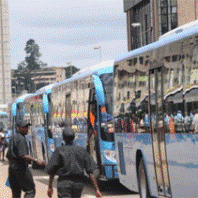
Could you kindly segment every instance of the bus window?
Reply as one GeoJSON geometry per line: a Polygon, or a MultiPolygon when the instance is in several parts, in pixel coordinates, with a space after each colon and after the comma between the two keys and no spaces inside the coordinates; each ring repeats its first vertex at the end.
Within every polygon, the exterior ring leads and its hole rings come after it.
{"type": "Polygon", "coordinates": [[[108,73],[106,74],[102,74],[100,77],[101,80],[103,85],[105,96],[105,106],[100,107],[101,127],[101,138],[106,141],[114,141],[114,135],[113,118],[112,114],[113,110],[113,75],[112,73],[108,73]]]}
{"type": "MultiPolygon", "coordinates": [[[[181,133],[185,132],[184,120],[185,114],[184,110],[183,89],[183,81],[182,76],[183,71],[182,64],[179,64],[177,68],[174,68],[174,65],[172,65],[172,68],[164,68],[163,72],[163,76],[164,96],[164,124],[166,132],[167,133],[181,133]]],[[[170,64],[169,67],[171,66],[170,64]]]]}
{"type": "MultiPolygon", "coordinates": [[[[188,66],[186,63],[185,68],[185,74],[187,74],[185,78],[185,81],[186,87],[183,94],[184,96],[184,107],[185,111],[184,124],[185,131],[188,133],[198,133],[198,76],[197,61],[195,61],[196,57],[196,54],[195,57],[190,61],[188,61],[188,66]]],[[[195,47],[194,52],[195,50],[194,54],[198,53],[195,47]]]]}
{"type": "Polygon", "coordinates": [[[148,111],[148,73],[144,72],[136,72],[136,78],[138,82],[136,83],[135,96],[135,101],[134,99],[136,110],[135,114],[133,114],[133,117],[135,116],[135,119],[133,118],[133,123],[135,123],[135,131],[139,133],[145,133],[149,132],[149,127],[150,125],[148,111]]]}

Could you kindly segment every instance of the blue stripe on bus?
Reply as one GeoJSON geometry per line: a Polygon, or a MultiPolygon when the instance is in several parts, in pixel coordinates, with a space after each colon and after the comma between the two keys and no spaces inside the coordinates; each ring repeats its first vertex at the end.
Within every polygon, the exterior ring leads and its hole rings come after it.
{"type": "Polygon", "coordinates": [[[124,158],[123,143],[122,142],[118,142],[119,157],[120,165],[120,170],[122,175],[126,175],[125,161],[124,158]]]}
{"type": "Polygon", "coordinates": [[[111,67],[113,66],[99,69],[98,70],[97,72],[100,77],[101,74],[112,73],[113,73],[113,67],[111,67]]]}

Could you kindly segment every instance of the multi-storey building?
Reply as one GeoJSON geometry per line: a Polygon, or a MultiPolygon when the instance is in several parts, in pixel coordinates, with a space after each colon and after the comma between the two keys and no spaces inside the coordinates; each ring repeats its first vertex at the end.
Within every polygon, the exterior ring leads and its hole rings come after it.
{"type": "Polygon", "coordinates": [[[42,69],[30,71],[28,71],[29,77],[30,78],[32,82],[31,83],[32,86],[28,85],[27,80],[24,74],[24,71],[14,70],[12,70],[12,89],[13,97],[17,96],[22,93],[23,93],[24,90],[27,90],[28,93],[33,92],[39,89],[44,86],[57,82],[59,82],[69,77],[78,71],[79,71],[79,69],[73,66],[70,66],[66,67],[47,67],[42,69]]]}
{"type": "Polygon", "coordinates": [[[7,103],[11,101],[11,79],[10,62],[10,58],[9,39],[9,23],[8,4],[8,0],[0,0],[0,106],[6,105],[7,103]]]}
{"type": "Polygon", "coordinates": [[[198,15],[198,5],[197,7],[198,0],[190,0],[192,1],[184,0],[124,0],[124,11],[127,15],[127,21],[128,49],[129,51],[137,48],[143,45],[146,45],[154,41],[158,40],[159,36],[160,36],[169,31],[179,26],[183,25],[192,21],[196,20],[198,15]]]}

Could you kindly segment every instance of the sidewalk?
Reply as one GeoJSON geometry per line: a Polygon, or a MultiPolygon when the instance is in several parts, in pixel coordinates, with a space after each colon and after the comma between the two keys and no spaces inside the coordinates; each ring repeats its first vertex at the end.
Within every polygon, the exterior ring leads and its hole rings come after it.
{"type": "Polygon", "coordinates": [[[7,162],[0,162],[0,198],[10,198],[12,197],[10,188],[6,186],[5,185],[7,179],[8,173],[8,167],[7,162]]]}
{"type": "MultiPolygon", "coordinates": [[[[49,176],[45,174],[42,170],[33,170],[30,168],[33,175],[36,187],[36,194],[35,198],[47,198],[47,194],[48,186],[49,176]]],[[[0,160],[0,198],[10,198],[12,197],[10,188],[5,186],[5,182],[6,182],[8,175],[8,163],[6,162],[1,162],[0,160]]],[[[132,194],[124,195],[124,191],[122,195],[122,193],[117,194],[116,192],[104,192],[102,191],[103,198],[139,198],[139,195],[132,194]]],[[[91,184],[92,183],[85,183],[81,198],[95,198],[95,192],[91,184]]],[[[53,198],[57,198],[57,191],[56,187],[57,183],[57,177],[56,177],[53,184],[53,188],[54,192],[53,194],[53,198]]],[[[21,197],[25,196],[23,192],[21,197]]]]}

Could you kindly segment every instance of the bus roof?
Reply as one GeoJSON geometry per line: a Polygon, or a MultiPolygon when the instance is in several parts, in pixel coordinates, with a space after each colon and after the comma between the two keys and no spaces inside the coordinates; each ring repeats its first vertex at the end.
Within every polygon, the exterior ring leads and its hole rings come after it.
{"type": "Polygon", "coordinates": [[[106,73],[112,73],[113,71],[113,67],[114,61],[112,60],[108,60],[110,61],[105,61],[96,65],[92,66],[88,68],[82,69],[82,71],[80,71],[73,75],[71,78],[67,79],[64,80],[60,82],[55,84],[53,87],[57,87],[58,86],[66,83],[69,82],[79,79],[81,79],[88,76],[95,75],[100,75],[106,73]]]}
{"type": "Polygon", "coordinates": [[[52,87],[58,83],[59,82],[55,82],[55,83],[50,84],[43,87],[36,91],[34,94],[35,96],[35,94],[38,95],[45,93],[50,94],[48,93],[52,93],[51,92],[52,87]]]}
{"type": "Polygon", "coordinates": [[[18,103],[23,102],[25,98],[29,97],[29,96],[33,94],[25,94],[21,96],[16,99],[15,102],[18,103]]]}
{"type": "Polygon", "coordinates": [[[114,62],[114,60],[107,60],[109,61],[104,61],[95,65],[82,69],[73,75],[74,76],[75,76],[85,73],[92,71],[96,71],[100,69],[105,68],[109,66],[113,66],[114,62]]]}
{"type": "Polygon", "coordinates": [[[171,35],[170,36],[163,39],[161,39],[157,41],[147,45],[131,51],[123,54],[119,56],[115,59],[115,64],[121,61],[126,60],[130,60],[131,57],[141,55],[148,52],[153,51],[157,49],[167,45],[170,44],[174,43],[180,40],[184,40],[185,39],[193,36],[197,34],[198,34],[198,25],[196,25],[189,28],[185,29],[181,32],[177,34],[171,35]]]}

